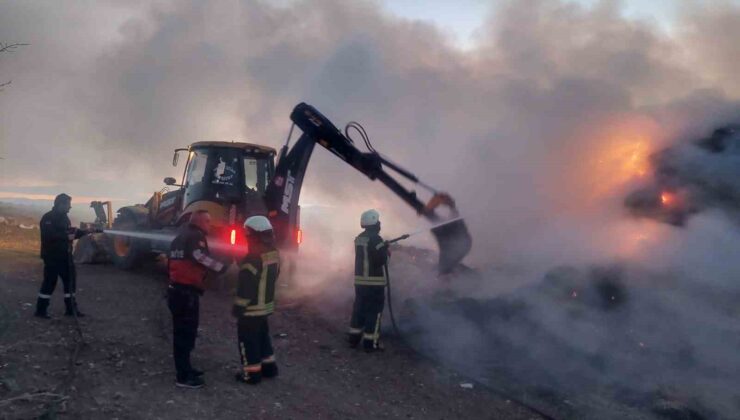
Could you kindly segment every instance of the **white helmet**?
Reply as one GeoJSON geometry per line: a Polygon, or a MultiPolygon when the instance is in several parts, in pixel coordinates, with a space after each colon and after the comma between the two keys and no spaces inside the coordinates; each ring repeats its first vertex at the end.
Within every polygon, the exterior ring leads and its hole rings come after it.
{"type": "Polygon", "coordinates": [[[253,230],[257,232],[263,232],[268,231],[273,229],[273,228],[269,220],[264,216],[253,216],[248,218],[247,218],[244,224],[244,229],[248,228],[253,230]]]}
{"type": "Polygon", "coordinates": [[[361,218],[361,226],[362,228],[373,226],[379,223],[379,216],[380,218],[379,212],[373,209],[371,209],[362,213],[361,218]]]}

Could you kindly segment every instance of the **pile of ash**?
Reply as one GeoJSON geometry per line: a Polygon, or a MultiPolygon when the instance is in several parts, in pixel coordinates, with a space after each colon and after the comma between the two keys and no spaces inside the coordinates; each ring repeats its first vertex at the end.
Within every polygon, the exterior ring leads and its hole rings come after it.
{"type": "MultiPolygon", "coordinates": [[[[487,298],[484,293],[461,293],[454,287],[441,287],[440,280],[409,281],[401,277],[421,270],[414,266],[404,273],[397,260],[397,315],[404,339],[422,353],[518,400],[524,401],[557,418],[732,418],[732,414],[740,411],[740,359],[735,350],[740,343],[740,335],[727,335],[737,330],[737,314],[730,314],[711,295],[685,288],[681,277],[653,274],[621,264],[596,265],[587,267],[561,266],[548,271],[539,282],[487,298]]],[[[479,278],[455,279],[476,282],[479,278]]]]}

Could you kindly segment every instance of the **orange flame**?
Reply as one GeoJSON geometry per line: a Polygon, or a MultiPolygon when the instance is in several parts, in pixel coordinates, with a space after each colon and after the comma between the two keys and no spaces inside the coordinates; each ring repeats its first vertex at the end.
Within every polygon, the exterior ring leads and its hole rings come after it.
{"type": "Polygon", "coordinates": [[[648,139],[637,137],[630,139],[615,139],[606,141],[605,147],[598,151],[589,172],[589,177],[592,181],[594,195],[598,197],[613,190],[614,188],[634,180],[642,178],[648,175],[650,171],[649,158],[650,148],[648,139]]]}
{"type": "Polygon", "coordinates": [[[675,199],[674,195],[668,192],[664,192],[662,193],[661,194],[661,203],[665,206],[669,206],[674,203],[675,199]]]}
{"type": "Polygon", "coordinates": [[[631,142],[627,142],[615,148],[614,152],[614,158],[622,161],[620,171],[624,180],[635,177],[639,178],[647,175],[649,169],[648,158],[648,149],[645,141],[636,140],[631,142]]]}

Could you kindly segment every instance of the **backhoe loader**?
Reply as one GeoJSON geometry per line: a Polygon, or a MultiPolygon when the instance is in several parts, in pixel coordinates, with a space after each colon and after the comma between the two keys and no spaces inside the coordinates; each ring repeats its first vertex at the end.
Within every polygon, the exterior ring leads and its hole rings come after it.
{"type": "Polygon", "coordinates": [[[312,106],[302,103],[296,106],[290,116],[293,123],[302,133],[291,148],[291,135],[279,152],[270,147],[247,143],[221,142],[196,142],[185,148],[175,150],[172,163],[176,167],[181,153],[185,151],[187,158],[181,182],[171,177],[165,179],[166,189],[156,193],[144,204],[123,207],[118,210],[109,239],[112,261],[121,268],[133,268],[146,256],[168,252],[170,242],[179,226],[184,225],[194,211],[203,209],[211,212],[214,228],[209,243],[222,244],[211,247],[215,256],[226,261],[240,258],[247,245],[241,227],[244,220],[253,215],[266,215],[273,225],[278,246],[282,250],[293,252],[298,250],[302,237],[299,198],[304,176],[315,145],[319,144],[371,179],[381,181],[419,214],[434,223],[445,222],[436,210],[440,205],[451,209],[453,221],[431,230],[439,245],[439,269],[442,274],[454,270],[470,250],[472,241],[464,221],[458,217],[454,200],[447,194],[438,192],[420,181],[416,176],[382,156],[372,146],[360,125],[351,122],[343,133],[327,118],[312,106]],[[426,204],[418,199],[415,192],[404,187],[386,169],[390,170],[431,192],[431,198],[426,204]],[[359,129],[369,150],[365,152],[358,150],[347,131],[351,128],[359,129]]]}

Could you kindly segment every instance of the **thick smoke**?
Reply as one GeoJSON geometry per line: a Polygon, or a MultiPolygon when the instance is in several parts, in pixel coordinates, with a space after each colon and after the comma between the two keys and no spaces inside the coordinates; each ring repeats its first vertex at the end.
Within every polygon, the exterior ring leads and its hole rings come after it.
{"type": "MultiPolygon", "coordinates": [[[[403,253],[392,263],[403,295],[429,322],[416,324],[418,341],[449,363],[461,358],[477,364],[459,367],[509,378],[522,389],[550,374],[548,384],[567,395],[591,395],[604,378],[641,396],[689,382],[681,391],[730,418],[737,384],[727,377],[712,379],[718,368],[733,372],[740,359],[733,355],[736,316],[715,303],[720,291],[735,294],[737,228],[716,212],[703,213],[679,232],[664,224],[629,218],[623,206],[623,197],[650,177],[649,154],[673,143],[705,135],[716,127],[738,119],[740,91],[738,72],[740,8],[729,2],[687,6],[669,34],[652,21],[625,19],[618,1],[602,1],[591,7],[555,0],[497,1],[473,48],[461,51],[433,25],[389,16],[377,3],[322,0],[275,3],[237,0],[209,4],[197,1],[72,4],[7,2],[0,18],[0,39],[26,41],[32,45],[3,63],[3,74],[14,74],[12,88],[2,93],[2,188],[8,190],[23,180],[22,191],[45,193],[58,189],[85,196],[105,195],[138,202],[160,187],[162,178],[182,171],[167,166],[173,149],[197,140],[243,140],[280,147],[288,130],[290,109],[301,100],[311,103],[340,125],[353,119],[364,123],[376,148],[432,185],[453,194],[474,235],[475,247],[467,263],[481,271],[481,278],[451,280],[452,292],[430,272],[405,266],[403,253]],[[693,367],[679,374],[665,363],[667,349],[689,344],[693,367]],[[566,294],[583,289],[587,301],[564,299],[548,285],[554,277],[566,294]],[[599,303],[611,291],[624,291],[624,304],[611,310],[599,303]],[[639,364],[619,342],[631,348],[643,338],[650,351],[641,353],[639,364]],[[603,267],[615,264],[618,280],[601,286],[603,267]],[[455,340],[429,339],[439,330],[458,332],[455,340]],[[487,356],[508,361],[486,371],[487,356]],[[451,314],[458,305],[479,309],[465,314],[451,314]],[[583,353],[594,357],[592,365],[584,365],[583,353]],[[509,302],[506,311],[492,298],[509,302]],[[629,332],[636,339],[619,341],[629,332]]],[[[303,190],[306,254],[326,262],[304,267],[311,275],[305,289],[347,300],[352,240],[360,211],[372,206],[381,210],[387,237],[413,230],[420,221],[393,194],[317,148],[303,190]]],[[[640,407],[637,396],[618,403],[640,407]]]]}
{"type": "Polygon", "coordinates": [[[740,125],[729,125],[717,129],[709,136],[690,142],[683,142],[656,153],[651,158],[654,175],[647,185],[633,192],[626,198],[625,203],[635,215],[649,217],[682,227],[692,215],[705,211],[715,209],[724,210],[728,216],[737,220],[740,215],[740,134],[740,125]]]}

